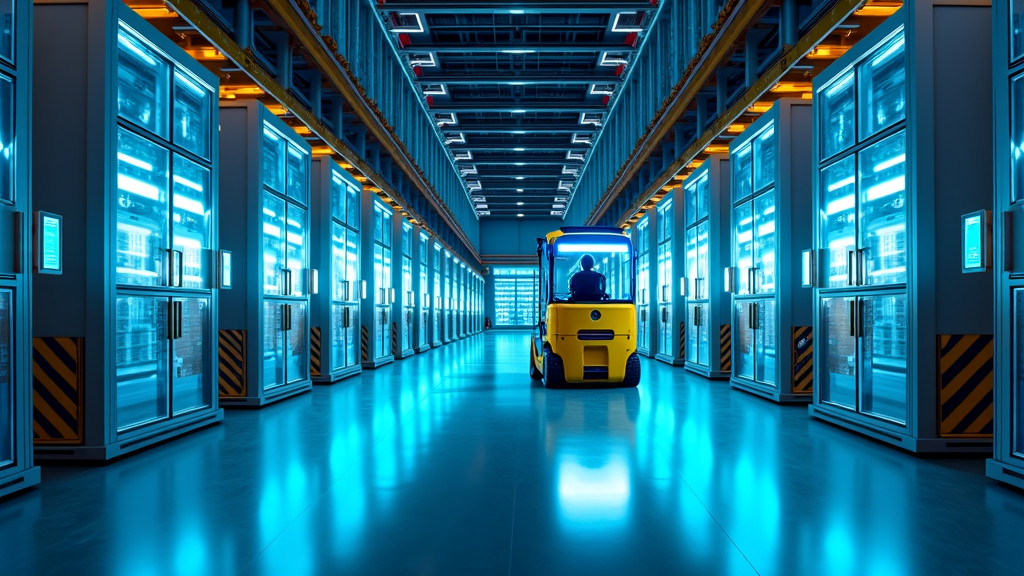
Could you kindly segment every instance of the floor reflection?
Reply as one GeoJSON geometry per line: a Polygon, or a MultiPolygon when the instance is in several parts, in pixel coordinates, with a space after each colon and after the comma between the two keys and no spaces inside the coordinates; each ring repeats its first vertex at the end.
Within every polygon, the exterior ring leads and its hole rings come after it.
{"type": "Polygon", "coordinates": [[[257,411],[230,411],[224,423],[101,467],[45,467],[42,487],[0,503],[0,573],[137,575],[216,574],[709,574],[814,575],[1013,574],[1024,564],[1024,496],[985,479],[981,459],[920,459],[808,418],[805,408],[779,406],[660,363],[645,361],[642,385],[634,389],[545,389],[527,378],[528,333],[492,332],[445,346],[257,411]]]}

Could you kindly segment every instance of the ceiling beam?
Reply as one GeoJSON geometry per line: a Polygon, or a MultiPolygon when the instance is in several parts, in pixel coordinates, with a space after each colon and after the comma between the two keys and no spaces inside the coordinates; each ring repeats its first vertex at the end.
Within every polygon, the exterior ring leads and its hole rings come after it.
{"type": "Polygon", "coordinates": [[[570,124],[543,124],[519,125],[474,123],[470,121],[466,124],[445,125],[440,129],[445,133],[482,134],[492,133],[499,134],[513,134],[517,135],[532,134],[548,134],[593,133],[598,132],[600,129],[592,125],[570,124]]]}
{"type": "Polygon", "coordinates": [[[436,102],[429,107],[431,112],[451,112],[462,113],[485,112],[505,112],[510,113],[521,112],[525,113],[574,112],[607,112],[608,106],[601,104],[588,104],[570,101],[546,101],[537,103],[523,102],[496,103],[490,102],[471,103],[473,102],[441,103],[436,102]]]}
{"type": "Polygon", "coordinates": [[[638,50],[630,45],[610,43],[575,43],[537,44],[528,42],[491,44],[479,43],[454,43],[418,44],[414,42],[399,50],[403,52],[425,52],[466,54],[471,53],[480,53],[503,52],[510,56],[520,55],[529,56],[541,53],[571,53],[611,51],[616,52],[634,52],[638,50]]]}
{"type": "Polygon", "coordinates": [[[620,11],[644,11],[652,9],[650,0],[609,0],[598,2],[591,0],[561,0],[557,1],[529,0],[515,2],[476,0],[470,2],[460,1],[438,1],[392,0],[378,6],[378,10],[392,12],[441,13],[502,13],[516,15],[523,13],[608,13],[620,11]]]}
{"type": "Polygon", "coordinates": [[[431,84],[462,85],[495,84],[506,85],[569,84],[596,84],[621,83],[624,79],[612,73],[606,74],[573,75],[568,73],[548,74],[516,75],[496,72],[492,74],[468,74],[438,75],[430,74],[416,78],[415,81],[417,85],[431,84]]]}

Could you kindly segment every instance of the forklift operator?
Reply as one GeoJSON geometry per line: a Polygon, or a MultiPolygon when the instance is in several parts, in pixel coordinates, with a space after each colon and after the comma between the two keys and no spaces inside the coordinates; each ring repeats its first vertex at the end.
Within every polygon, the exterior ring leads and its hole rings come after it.
{"type": "Polygon", "coordinates": [[[606,285],[606,279],[604,275],[593,270],[594,258],[588,254],[584,254],[580,260],[581,270],[575,273],[570,280],[570,301],[599,301],[608,297],[605,291],[606,285]]]}

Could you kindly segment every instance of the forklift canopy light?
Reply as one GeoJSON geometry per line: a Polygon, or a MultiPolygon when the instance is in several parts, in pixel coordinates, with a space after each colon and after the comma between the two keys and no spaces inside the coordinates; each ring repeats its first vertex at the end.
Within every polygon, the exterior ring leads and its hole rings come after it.
{"type": "Polygon", "coordinates": [[[629,251],[629,246],[626,242],[618,243],[599,244],[595,243],[562,243],[556,242],[556,246],[558,254],[581,253],[604,253],[608,252],[619,253],[624,253],[629,251]]]}

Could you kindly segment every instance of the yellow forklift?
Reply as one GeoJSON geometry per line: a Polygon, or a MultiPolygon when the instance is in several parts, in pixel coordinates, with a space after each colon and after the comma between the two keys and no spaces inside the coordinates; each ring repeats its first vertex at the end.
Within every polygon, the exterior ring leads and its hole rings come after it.
{"type": "Polygon", "coordinates": [[[539,321],[531,340],[531,378],[543,380],[545,386],[613,384],[634,387],[639,383],[641,372],[640,361],[636,353],[635,254],[629,238],[621,229],[613,227],[563,227],[538,240],[539,279],[538,286],[539,321]]]}

